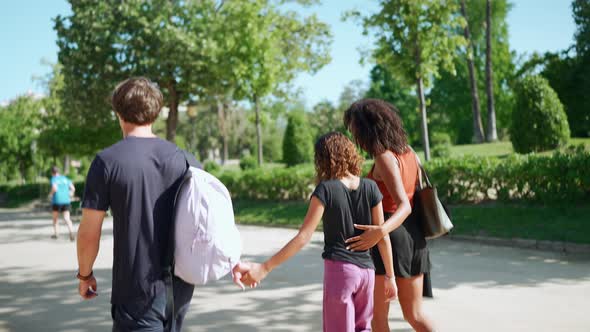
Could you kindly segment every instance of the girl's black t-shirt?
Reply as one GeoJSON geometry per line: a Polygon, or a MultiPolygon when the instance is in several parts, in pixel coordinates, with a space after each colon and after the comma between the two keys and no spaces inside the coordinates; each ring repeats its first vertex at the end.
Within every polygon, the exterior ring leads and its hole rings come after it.
{"type": "Polygon", "coordinates": [[[351,263],[360,267],[374,269],[374,265],[371,258],[370,251],[353,252],[346,249],[347,245],[344,240],[359,235],[363,232],[354,228],[354,224],[371,225],[372,221],[371,209],[380,203],[383,197],[377,185],[372,179],[361,178],[359,186],[355,191],[348,188],[339,179],[322,181],[316,188],[312,195],[316,197],[321,201],[325,208],[323,216],[324,244],[323,258],[351,263]]]}

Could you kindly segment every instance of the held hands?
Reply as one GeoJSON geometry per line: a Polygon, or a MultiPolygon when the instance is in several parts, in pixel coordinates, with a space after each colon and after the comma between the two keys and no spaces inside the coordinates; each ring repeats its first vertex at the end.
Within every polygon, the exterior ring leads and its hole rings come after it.
{"type": "Polygon", "coordinates": [[[260,284],[261,280],[265,278],[269,272],[264,266],[265,265],[251,262],[239,262],[232,270],[233,282],[243,290],[245,290],[246,286],[252,288],[256,288],[260,284]]]}
{"type": "Polygon", "coordinates": [[[250,269],[249,271],[241,280],[245,285],[251,287],[249,288],[254,288],[258,286],[261,282],[267,276],[270,271],[264,264],[254,263],[249,263],[250,269]]]}
{"type": "Polygon", "coordinates": [[[385,294],[386,298],[386,302],[389,302],[393,300],[397,299],[397,287],[395,282],[393,278],[385,277],[384,280],[385,285],[384,286],[385,294]]]}
{"type": "Polygon", "coordinates": [[[385,235],[382,230],[381,226],[373,225],[359,225],[355,224],[354,227],[360,230],[364,231],[361,235],[350,238],[345,241],[348,245],[347,248],[351,251],[364,251],[368,250],[376,245],[385,235]]]}
{"type": "Polygon", "coordinates": [[[242,281],[242,280],[246,274],[250,271],[250,265],[249,263],[239,262],[239,263],[235,265],[232,271],[233,282],[243,290],[245,290],[245,286],[242,281]]]}

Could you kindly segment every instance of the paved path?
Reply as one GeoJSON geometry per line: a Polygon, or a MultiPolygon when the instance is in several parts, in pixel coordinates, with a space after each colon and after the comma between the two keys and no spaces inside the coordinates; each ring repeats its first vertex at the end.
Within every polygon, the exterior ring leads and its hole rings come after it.
{"type": "MultiPolygon", "coordinates": [[[[445,240],[438,240],[431,245],[435,299],[426,301],[426,311],[438,324],[440,331],[569,331],[590,331],[590,257],[490,246],[445,240]]],[[[0,211],[0,331],[110,331],[109,293],[112,240],[112,221],[106,221],[100,253],[95,268],[99,283],[99,298],[83,303],[77,295],[75,245],[64,237],[56,241],[50,239],[51,229],[48,216],[0,211]]],[[[317,233],[308,247],[296,257],[270,275],[258,290],[241,292],[226,279],[212,285],[197,288],[187,320],[188,331],[241,331],[321,331],[322,265],[321,257],[322,235],[317,233]]],[[[241,227],[246,258],[259,261],[284,244],[294,234],[294,230],[251,227],[241,227]]],[[[392,331],[411,331],[410,327],[402,320],[398,304],[391,314],[392,331]]]]}

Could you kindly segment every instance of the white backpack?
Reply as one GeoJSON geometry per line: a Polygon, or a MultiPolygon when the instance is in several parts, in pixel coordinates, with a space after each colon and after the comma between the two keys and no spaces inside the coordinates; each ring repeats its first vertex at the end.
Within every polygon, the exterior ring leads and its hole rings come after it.
{"type": "Polygon", "coordinates": [[[241,254],[241,238],[234,221],[233,207],[230,195],[226,187],[214,176],[200,169],[190,166],[187,174],[181,184],[177,194],[175,206],[174,235],[174,274],[183,280],[194,285],[202,285],[212,280],[217,280],[228,274],[239,261],[241,254]]]}

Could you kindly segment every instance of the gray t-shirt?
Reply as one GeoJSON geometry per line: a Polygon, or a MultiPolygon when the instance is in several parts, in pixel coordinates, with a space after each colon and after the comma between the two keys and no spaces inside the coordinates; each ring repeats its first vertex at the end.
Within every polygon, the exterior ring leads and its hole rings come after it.
{"type": "Polygon", "coordinates": [[[324,206],[323,222],[324,238],[325,245],[322,257],[326,259],[348,262],[363,268],[375,269],[369,250],[360,252],[352,252],[346,249],[345,239],[359,235],[363,232],[354,228],[354,224],[372,225],[372,216],[371,209],[380,203],[383,197],[377,185],[372,179],[361,178],[359,186],[355,191],[346,187],[339,179],[322,181],[316,188],[312,195],[318,198],[324,206]]]}
{"type": "Polygon", "coordinates": [[[158,138],[144,138],[129,136],[97,154],[90,167],[87,177],[82,207],[105,211],[111,209],[113,216],[114,238],[112,294],[111,304],[147,304],[157,294],[165,289],[162,279],[162,270],[164,256],[169,242],[169,232],[172,221],[174,198],[179,185],[187,169],[187,159],[191,165],[199,166],[195,159],[172,143],[158,138]]]}

